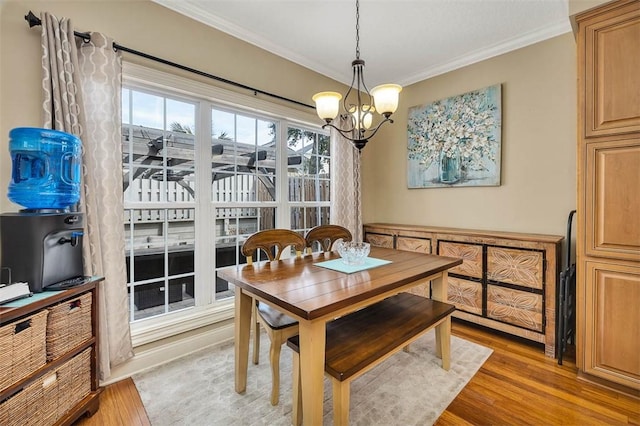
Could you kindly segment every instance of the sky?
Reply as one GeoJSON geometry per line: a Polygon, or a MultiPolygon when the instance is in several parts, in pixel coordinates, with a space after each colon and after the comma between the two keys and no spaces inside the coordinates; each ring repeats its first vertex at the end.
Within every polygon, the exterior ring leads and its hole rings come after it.
{"type": "MultiPolygon", "coordinates": [[[[189,102],[128,89],[124,89],[122,95],[122,116],[123,124],[130,124],[159,129],[169,130],[172,123],[176,122],[190,129],[195,133],[196,129],[195,123],[197,104],[189,102]],[[166,126],[165,123],[165,107],[166,109],[166,126]]],[[[270,143],[273,139],[271,132],[273,122],[258,119],[254,117],[236,114],[219,109],[212,109],[213,135],[217,137],[223,134],[240,142],[252,144],[256,142],[260,145],[270,143]]]]}

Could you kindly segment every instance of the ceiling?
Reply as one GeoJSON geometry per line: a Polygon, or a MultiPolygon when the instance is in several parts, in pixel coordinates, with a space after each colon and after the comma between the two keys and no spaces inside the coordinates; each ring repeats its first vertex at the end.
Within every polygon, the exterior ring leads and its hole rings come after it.
{"type": "MultiPolygon", "coordinates": [[[[360,0],[360,58],[366,61],[365,80],[369,89],[380,83],[396,83],[404,86],[519,48],[571,31],[568,15],[568,0],[360,0]]],[[[355,0],[153,0],[159,4],[348,85],[352,80],[351,62],[356,58],[356,16],[355,0]]]]}

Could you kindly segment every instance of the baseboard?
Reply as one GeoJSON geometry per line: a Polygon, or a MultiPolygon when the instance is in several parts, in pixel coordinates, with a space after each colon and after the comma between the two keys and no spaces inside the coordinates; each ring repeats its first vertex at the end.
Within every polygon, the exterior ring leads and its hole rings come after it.
{"type": "Polygon", "coordinates": [[[587,382],[594,384],[613,391],[622,393],[633,398],[640,399],[640,389],[630,387],[607,380],[594,375],[589,374],[579,369],[577,376],[578,379],[587,382]]]}
{"type": "Polygon", "coordinates": [[[99,382],[102,387],[119,381],[189,354],[210,346],[216,345],[233,339],[234,333],[234,325],[232,320],[188,332],[136,348],[134,357],[111,369],[111,375],[107,380],[99,382]]]}

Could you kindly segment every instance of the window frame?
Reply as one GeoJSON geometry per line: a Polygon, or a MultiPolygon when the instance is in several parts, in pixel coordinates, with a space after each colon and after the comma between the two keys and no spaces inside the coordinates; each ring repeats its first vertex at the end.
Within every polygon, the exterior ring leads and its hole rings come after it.
{"type": "MultiPolygon", "coordinates": [[[[194,259],[194,272],[205,279],[194,279],[196,295],[200,292],[193,307],[130,322],[133,343],[135,347],[197,328],[233,318],[234,297],[215,301],[214,292],[206,290],[215,283],[215,268],[206,269],[215,254],[215,226],[206,223],[215,215],[215,208],[220,206],[213,203],[210,178],[206,179],[206,173],[198,173],[199,168],[210,167],[211,127],[211,108],[218,108],[276,121],[276,153],[278,161],[278,182],[275,202],[234,203],[224,206],[231,207],[276,206],[276,224],[280,227],[289,227],[291,207],[300,206],[309,207],[313,202],[291,202],[288,197],[287,156],[283,149],[286,145],[286,130],[290,126],[328,135],[321,127],[314,110],[303,111],[302,107],[294,108],[218,87],[195,80],[124,61],[122,79],[123,87],[196,103],[196,127],[195,131],[196,157],[196,188],[209,188],[205,190],[197,189],[195,203],[182,203],[168,202],[152,204],[154,208],[177,208],[182,207],[195,209],[195,235],[209,234],[209,238],[196,239],[196,249],[194,259]]],[[[132,208],[148,208],[149,204],[128,203],[125,199],[125,211],[132,208]]],[[[322,203],[330,208],[330,200],[322,203]]]]}

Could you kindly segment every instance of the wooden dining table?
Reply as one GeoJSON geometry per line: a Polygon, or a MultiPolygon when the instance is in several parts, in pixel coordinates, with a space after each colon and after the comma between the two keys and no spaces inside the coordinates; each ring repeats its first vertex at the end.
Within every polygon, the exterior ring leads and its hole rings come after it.
{"type": "Polygon", "coordinates": [[[325,330],[327,322],[398,293],[431,281],[431,297],[436,300],[447,301],[447,270],[462,263],[461,259],[371,246],[370,258],[391,261],[386,264],[357,272],[347,273],[325,268],[317,264],[340,257],[336,252],[320,253],[276,261],[255,262],[251,265],[231,266],[218,270],[218,276],[236,286],[235,293],[235,391],[243,394],[246,389],[252,307],[253,299],[269,304],[274,308],[299,320],[300,361],[303,414],[303,424],[308,425],[321,425],[323,414],[323,390],[325,342],[325,330]]]}

